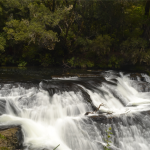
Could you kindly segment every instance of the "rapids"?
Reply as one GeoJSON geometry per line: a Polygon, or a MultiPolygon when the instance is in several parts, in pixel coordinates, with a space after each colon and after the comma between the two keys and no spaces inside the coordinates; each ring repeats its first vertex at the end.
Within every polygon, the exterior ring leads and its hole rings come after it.
{"type": "Polygon", "coordinates": [[[103,150],[103,148],[106,144],[105,140],[107,136],[106,130],[111,126],[113,135],[112,133],[110,140],[110,150],[150,150],[150,114],[149,116],[150,109],[150,77],[145,74],[141,74],[133,79],[130,74],[127,74],[122,72],[106,71],[100,73],[99,72],[99,77],[90,77],[86,78],[75,77],[55,78],[42,80],[38,83],[11,82],[3,83],[0,84],[0,125],[20,125],[24,136],[24,149],[29,150],[53,150],[56,146],[60,144],[57,150],[103,150]],[[86,112],[93,112],[94,106],[98,107],[102,103],[105,105],[100,107],[100,111],[106,118],[115,117],[115,120],[110,121],[107,119],[104,121],[94,119],[99,117],[97,113],[93,114],[85,115],[86,112]],[[110,112],[113,114],[106,114],[110,112]]]}

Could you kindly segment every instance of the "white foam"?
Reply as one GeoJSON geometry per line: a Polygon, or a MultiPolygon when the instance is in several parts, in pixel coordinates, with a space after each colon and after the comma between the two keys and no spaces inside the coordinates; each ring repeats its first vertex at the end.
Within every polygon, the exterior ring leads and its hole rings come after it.
{"type": "Polygon", "coordinates": [[[52,77],[52,79],[54,79],[57,80],[55,79],[60,80],[77,80],[79,78],[75,76],[76,77],[52,77]]]}

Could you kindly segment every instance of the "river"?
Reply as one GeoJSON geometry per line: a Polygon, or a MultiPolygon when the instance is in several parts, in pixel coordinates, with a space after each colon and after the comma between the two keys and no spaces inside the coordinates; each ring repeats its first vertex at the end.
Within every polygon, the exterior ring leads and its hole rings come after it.
{"type": "Polygon", "coordinates": [[[22,129],[24,140],[23,144],[25,150],[52,150],[57,146],[58,146],[57,150],[103,150],[103,147],[107,144],[106,140],[108,135],[106,131],[111,127],[110,143],[110,150],[150,150],[150,77],[143,73],[129,73],[121,71],[90,71],[75,70],[71,71],[58,69],[30,69],[0,68],[0,125],[20,125],[22,129]],[[104,105],[100,107],[98,112],[93,112],[96,107],[98,108],[100,104],[104,105]],[[86,116],[86,112],[90,112],[86,116]]]}

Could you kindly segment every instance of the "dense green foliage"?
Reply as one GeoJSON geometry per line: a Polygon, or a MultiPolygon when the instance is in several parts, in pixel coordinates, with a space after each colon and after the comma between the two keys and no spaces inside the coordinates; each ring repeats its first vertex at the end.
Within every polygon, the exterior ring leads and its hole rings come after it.
{"type": "Polygon", "coordinates": [[[85,68],[86,67],[115,68],[119,68],[122,66],[134,64],[150,65],[150,19],[149,15],[150,3],[148,0],[143,1],[119,0],[81,0],[15,0],[0,0],[0,19],[1,17],[0,26],[0,65],[10,65],[22,67],[27,66],[41,66],[45,67],[52,66],[79,67],[85,68]]]}

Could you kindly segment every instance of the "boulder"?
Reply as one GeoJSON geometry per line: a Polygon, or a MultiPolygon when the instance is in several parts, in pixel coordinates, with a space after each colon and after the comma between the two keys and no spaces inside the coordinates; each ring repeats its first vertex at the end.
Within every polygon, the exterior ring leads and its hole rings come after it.
{"type": "Polygon", "coordinates": [[[21,129],[21,127],[19,126],[0,126],[0,149],[4,149],[8,150],[6,149],[13,150],[18,150],[16,149],[20,150],[22,147],[23,139],[23,135],[21,129]]]}

